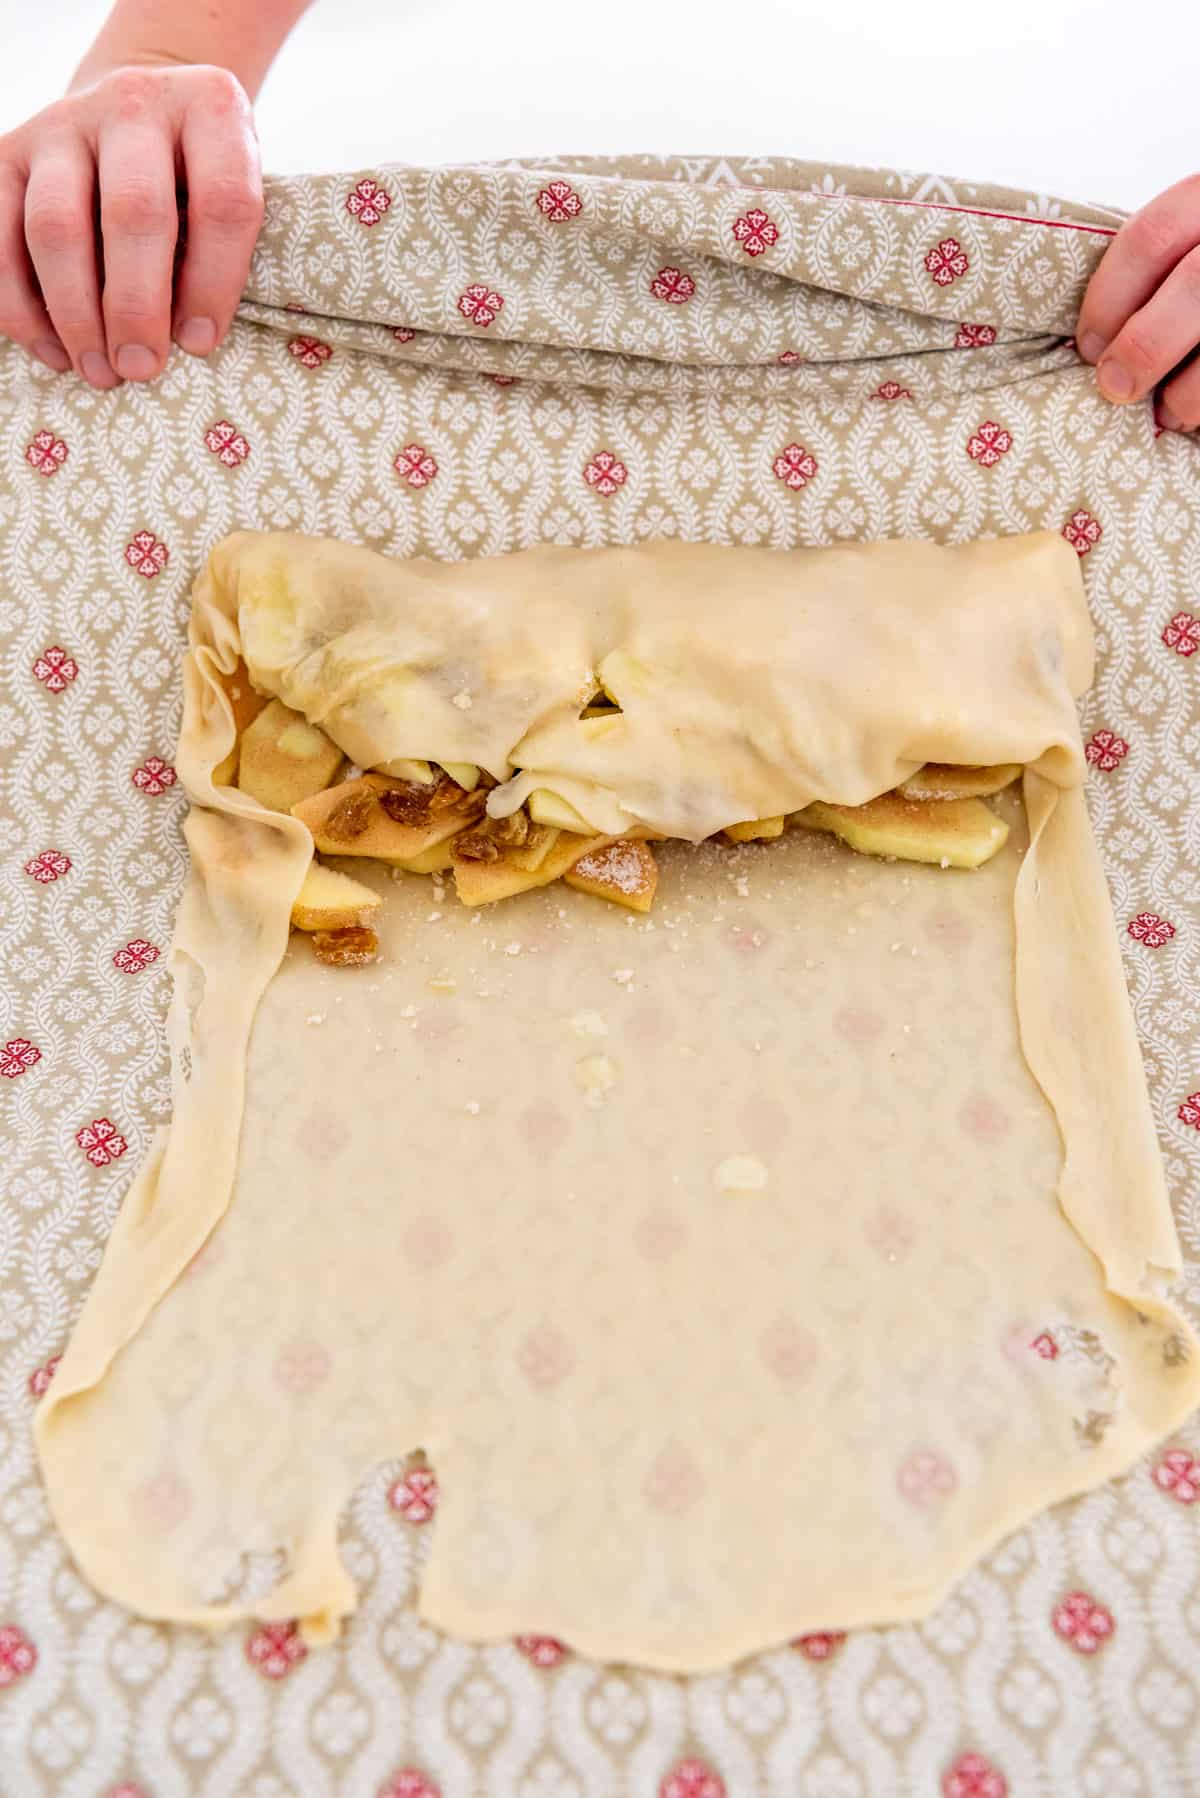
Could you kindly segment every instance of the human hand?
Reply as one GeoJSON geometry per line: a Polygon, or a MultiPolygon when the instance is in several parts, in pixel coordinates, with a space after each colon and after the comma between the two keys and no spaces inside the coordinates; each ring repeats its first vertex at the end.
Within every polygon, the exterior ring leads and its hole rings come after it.
{"type": "Polygon", "coordinates": [[[232,72],[215,66],[146,63],[119,67],[48,107],[24,125],[0,138],[0,336],[8,336],[59,373],[72,366],[96,389],[155,378],[164,366],[172,338],[187,352],[206,356],[225,336],[241,294],[263,212],[259,157],[249,98],[232,72]],[[182,208],[186,207],[186,244],[177,258],[182,208]]]}
{"type": "Polygon", "coordinates": [[[1200,361],[1188,361],[1200,342],[1200,178],[1199,174],[1176,183],[1131,217],[1118,232],[1087,288],[1077,325],[1076,342],[1084,360],[1097,364],[1097,383],[1105,397],[1120,404],[1142,399],[1162,383],[1158,420],[1167,429],[1186,432],[1200,426],[1200,361]]]}

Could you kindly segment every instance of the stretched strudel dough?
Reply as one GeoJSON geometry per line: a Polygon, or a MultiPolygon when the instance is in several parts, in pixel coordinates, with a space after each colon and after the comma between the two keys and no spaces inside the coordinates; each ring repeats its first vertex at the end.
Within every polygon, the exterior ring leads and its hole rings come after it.
{"type": "Polygon", "coordinates": [[[356,1601],[336,1544],[338,1512],[379,1460],[424,1448],[442,1489],[421,1606],[433,1623],[473,1638],[541,1631],[596,1655],[678,1670],[706,1669],[799,1632],[920,1616],[992,1542],[1046,1504],[1104,1481],[1180,1422],[1200,1394],[1196,1343],[1165,1292],[1178,1254],[1101,870],[1087,820],[1074,700],[1091,678],[1091,636],[1075,553],[1046,533],[949,549],[902,542],[789,553],[659,543],[602,551],[539,550],[461,565],[395,562],[331,541],[239,534],[218,546],[195,594],[179,765],[191,796],[190,869],[174,942],[175,1115],[127,1195],[94,1288],[37,1421],[42,1465],[56,1518],[93,1583],[147,1616],[220,1624],[254,1611],[328,1635],[356,1601]],[[1024,764],[1024,786],[990,800],[1013,827],[1006,849],[977,873],[876,861],[799,829],[772,843],[665,844],[655,913],[642,919],[556,885],[478,913],[364,861],[343,864],[380,891],[381,962],[351,974],[320,967],[287,924],[312,848],[305,826],[211,780],[233,744],[233,719],[216,677],[243,655],[257,685],[317,722],[361,765],[410,756],[480,764],[498,780],[494,811],[548,788],[606,832],[638,825],[696,842],[735,822],[874,797],[929,763],[1024,764]],[[601,684],[623,710],[598,734],[578,714],[601,684]]]}

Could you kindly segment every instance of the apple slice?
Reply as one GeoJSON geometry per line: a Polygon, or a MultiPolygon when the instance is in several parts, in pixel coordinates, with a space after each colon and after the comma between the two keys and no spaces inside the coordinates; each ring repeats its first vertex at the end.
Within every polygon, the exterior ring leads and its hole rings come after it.
{"type": "Polygon", "coordinates": [[[465,791],[469,792],[475,789],[480,779],[480,770],[477,765],[463,762],[444,762],[438,764],[453,782],[465,791]]]}
{"type": "Polygon", "coordinates": [[[232,673],[216,672],[216,678],[231,706],[235,730],[235,738],[233,746],[223,761],[214,768],[212,778],[214,786],[234,785],[238,766],[242,735],[269,703],[269,695],[260,693],[251,685],[246,664],[239,658],[232,673]]]}
{"type": "Polygon", "coordinates": [[[385,858],[390,864],[407,872],[423,875],[429,875],[450,870],[454,866],[451,848],[453,838],[448,837],[414,856],[406,858],[390,857],[385,858]]]}
{"type": "Polygon", "coordinates": [[[794,816],[796,822],[807,828],[831,832],[856,850],[878,856],[964,868],[977,868],[996,854],[1008,838],[1009,826],[977,798],[913,801],[891,791],[863,805],[854,807],[815,802],[794,816]]]}
{"type": "Polygon", "coordinates": [[[533,870],[518,868],[505,854],[494,860],[475,860],[462,856],[456,845],[454,853],[455,882],[459,898],[464,904],[475,906],[494,902],[533,888],[550,884],[564,874],[582,855],[600,848],[615,839],[593,835],[588,836],[562,831],[548,851],[539,867],[533,870]]]}
{"type": "Polygon", "coordinates": [[[274,811],[286,811],[327,787],[343,761],[342,751],[318,728],[277,699],[269,702],[242,734],[237,778],[239,789],[274,811]]]}
{"type": "Polygon", "coordinates": [[[370,914],[380,906],[382,900],[372,889],[346,875],[313,860],[292,907],[291,924],[301,931],[335,930],[366,924],[370,914]]]}
{"type": "Polygon", "coordinates": [[[483,790],[468,794],[444,776],[430,784],[407,782],[376,774],[367,774],[313,796],[294,807],[292,813],[309,827],[318,851],[327,854],[381,858],[401,865],[454,835],[478,817],[487,801],[483,790]]]}
{"type": "Polygon", "coordinates": [[[587,851],[575,861],[563,877],[567,885],[639,913],[646,913],[651,909],[658,881],[658,865],[649,846],[642,840],[617,839],[600,848],[587,851]]]}
{"type": "Polygon", "coordinates": [[[927,763],[896,789],[908,799],[923,800],[988,797],[1010,786],[1022,772],[1021,764],[978,766],[927,763]]]}
{"type": "Polygon", "coordinates": [[[726,827],[723,834],[730,840],[736,843],[757,840],[772,840],[781,836],[784,830],[785,820],[783,814],[756,821],[747,821],[726,827]]]}
{"type": "Polygon", "coordinates": [[[586,819],[571,805],[548,789],[536,789],[530,794],[527,804],[529,815],[536,823],[578,834],[588,835],[594,834],[586,819]]]}

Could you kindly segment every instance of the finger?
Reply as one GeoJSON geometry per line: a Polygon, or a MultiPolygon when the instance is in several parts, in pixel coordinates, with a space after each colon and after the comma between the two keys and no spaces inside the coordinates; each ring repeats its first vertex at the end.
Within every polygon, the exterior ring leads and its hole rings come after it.
{"type": "Polygon", "coordinates": [[[1121,328],[1097,365],[1097,383],[1105,396],[1121,404],[1142,398],[1170,373],[1200,343],[1200,249],[1193,249],[1181,260],[1146,304],[1121,328]]]}
{"type": "Polygon", "coordinates": [[[97,275],[94,214],[94,164],[83,138],[65,135],[48,144],[33,160],[25,195],[24,228],[28,250],[46,308],[57,335],[83,378],[98,389],[110,389],[118,383],[106,354],[97,275]]]}
{"type": "Polygon", "coordinates": [[[132,98],[100,130],[98,152],[101,227],[104,265],[103,311],[110,361],[122,379],[148,381],[159,375],[170,348],[171,287],[178,218],[175,195],[173,139],[165,115],[132,98]]]}
{"type": "Polygon", "coordinates": [[[1170,187],[1134,215],[1120,229],[1087,287],[1077,324],[1076,339],[1082,358],[1094,364],[1136,310],[1142,307],[1179,261],[1200,241],[1200,176],[1192,176],[1170,187]]]}
{"type": "Polygon", "coordinates": [[[1185,432],[1192,431],[1200,427],[1200,359],[1194,357],[1164,385],[1157,409],[1158,422],[1167,430],[1185,432]]]}
{"type": "Polygon", "coordinates": [[[24,216],[25,178],[19,170],[8,165],[0,175],[0,335],[17,343],[58,373],[70,368],[70,357],[58,338],[41,298],[26,245],[24,216]]]}
{"type": "Polygon", "coordinates": [[[183,122],[181,145],[187,185],[187,243],[178,281],[175,336],[181,347],[192,354],[206,355],[226,334],[245,285],[251,258],[264,213],[259,152],[245,93],[231,76],[226,84],[220,72],[213,71],[216,78],[190,106],[183,122]]]}

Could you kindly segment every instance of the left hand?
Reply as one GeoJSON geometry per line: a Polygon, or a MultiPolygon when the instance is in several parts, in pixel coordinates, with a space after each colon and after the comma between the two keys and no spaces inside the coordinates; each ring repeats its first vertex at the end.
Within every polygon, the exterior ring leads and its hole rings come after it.
{"type": "Polygon", "coordinates": [[[1200,343],[1200,174],[1174,184],[1136,213],[1119,230],[1087,288],[1076,329],[1076,341],[1082,358],[1097,365],[1097,383],[1104,398],[1123,404],[1143,399],[1161,384],[1158,418],[1164,428],[1187,432],[1200,426],[1200,361],[1189,360],[1200,343]]]}

